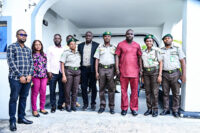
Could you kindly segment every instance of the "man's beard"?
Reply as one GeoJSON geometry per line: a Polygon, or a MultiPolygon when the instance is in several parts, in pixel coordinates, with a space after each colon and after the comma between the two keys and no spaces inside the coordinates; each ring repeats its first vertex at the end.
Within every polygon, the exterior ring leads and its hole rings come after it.
{"type": "Polygon", "coordinates": [[[19,43],[23,44],[27,41],[26,40],[22,41],[24,40],[18,40],[19,43]]]}
{"type": "Polygon", "coordinates": [[[133,38],[128,39],[130,38],[125,39],[128,41],[126,42],[132,42],[133,40],[133,38]]]}
{"type": "Polygon", "coordinates": [[[172,43],[168,44],[170,43],[165,43],[165,46],[170,46],[171,44],[172,43]]]}
{"type": "Polygon", "coordinates": [[[57,43],[55,42],[56,47],[57,46],[60,46],[61,44],[62,43],[57,43]]]}

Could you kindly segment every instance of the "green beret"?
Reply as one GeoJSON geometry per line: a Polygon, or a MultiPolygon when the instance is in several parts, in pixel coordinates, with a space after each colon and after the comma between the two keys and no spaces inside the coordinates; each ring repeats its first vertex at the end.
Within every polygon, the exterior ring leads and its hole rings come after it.
{"type": "Polygon", "coordinates": [[[68,45],[72,42],[76,42],[77,40],[78,39],[72,38],[67,41],[67,45],[68,45]]]}
{"type": "Polygon", "coordinates": [[[166,34],[162,39],[163,41],[165,38],[166,37],[171,37],[169,38],[173,39],[173,36],[170,34],[166,34]]]}
{"type": "Polygon", "coordinates": [[[154,36],[151,34],[149,34],[145,36],[144,41],[145,43],[147,39],[153,39],[154,41],[154,36]]]}
{"type": "Polygon", "coordinates": [[[108,35],[112,36],[110,35],[112,35],[111,32],[105,32],[104,31],[103,36],[108,35]]]}

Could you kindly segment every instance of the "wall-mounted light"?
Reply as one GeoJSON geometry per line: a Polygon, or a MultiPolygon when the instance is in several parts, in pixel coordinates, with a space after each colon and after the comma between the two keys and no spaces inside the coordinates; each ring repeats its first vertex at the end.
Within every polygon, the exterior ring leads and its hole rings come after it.
{"type": "Polygon", "coordinates": [[[36,3],[34,1],[33,3],[29,3],[29,10],[32,6],[36,6],[36,3]]]}
{"type": "Polygon", "coordinates": [[[29,9],[30,11],[31,7],[37,6],[36,5],[36,3],[34,1],[30,0],[29,1],[28,8],[24,10],[26,11],[25,12],[29,9]]]}

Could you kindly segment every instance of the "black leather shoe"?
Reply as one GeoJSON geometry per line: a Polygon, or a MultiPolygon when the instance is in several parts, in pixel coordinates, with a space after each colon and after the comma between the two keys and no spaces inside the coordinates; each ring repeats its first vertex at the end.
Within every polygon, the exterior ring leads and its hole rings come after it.
{"type": "Polygon", "coordinates": [[[86,111],[88,107],[88,105],[84,105],[82,108],[83,111],[86,111]]]}
{"type": "Polygon", "coordinates": [[[100,108],[98,111],[99,114],[104,112],[106,110],[104,108],[100,108]]]}
{"type": "Polygon", "coordinates": [[[77,111],[77,108],[75,107],[71,107],[71,110],[75,112],[77,111]]]}
{"type": "Polygon", "coordinates": [[[127,114],[127,110],[122,110],[121,113],[121,115],[125,116],[127,114]]]}
{"type": "Polygon", "coordinates": [[[115,93],[121,93],[117,90],[115,90],[115,93]]]}
{"type": "Polygon", "coordinates": [[[143,114],[146,116],[152,114],[152,110],[150,109],[149,109],[143,114]]]}
{"type": "Polygon", "coordinates": [[[17,130],[16,123],[15,122],[11,122],[10,125],[10,131],[16,131],[17,130]]]}
{"type": "Polygon", "coordinates": [[[56,111],[56,107],[52,107],[51,109],[51,113],[55,113],[56,111]]]}
{"type": "Polygon", "coordinates": [[[110,114],[115,114],[115,113],[114,109],[110,109],[110,114]]]}
{"type": "Polygon", "coordinates": [[[91,110],[94,111],[95,111],[96,107],[95,105],[91,105],[91,110]]]}
{"type": "Polygon", "coordinates": [[[18,119],[18,123],[21,124],[32,124],[33,122],[28,120],[24,118],[22,119],[18,119]]]}
{"type": "Polygon", "coordinates": [[[71,108],[70,107],[66,107],[66,111],[69,112],[71,112],[71,108]]]}
{"type": "Polygon", "coordinates": [[[152,117],[157,117],[158,115],[158,111],[152,111],[152,117]]]}
{"type": "Polygon", "coordinates": [[[133,116],[137,116],[138,115],[137,111],[133,110],[131,111],[133,116]]]}
{"type": "Polygon", "coordinates": [[[178,112],[174,112],[172,113],[174,117],[178,118],[179,117],[179,113],[178,112]]]}
{"type": "Polygon", "coordinates": [[[59,105],[57,108],[61,111],[63,111],[65,109],[61,106],[63,105],[59,105]]]}
{"type": "Polygon", "coordinates": [[[159,114],[161,115],[165,115],[170,114],[170,111],[168,110],[162,110],[164,111],[159,114]]]}

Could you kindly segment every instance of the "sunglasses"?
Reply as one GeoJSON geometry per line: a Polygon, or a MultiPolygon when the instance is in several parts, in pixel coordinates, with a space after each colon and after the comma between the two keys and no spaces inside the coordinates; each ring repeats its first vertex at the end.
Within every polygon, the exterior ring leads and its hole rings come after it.
{"type": "Polygon", "coordinates": [[[29,35],[25,34],[17,34],[22,37],[22,36],[27,37],[29,35]]]}

